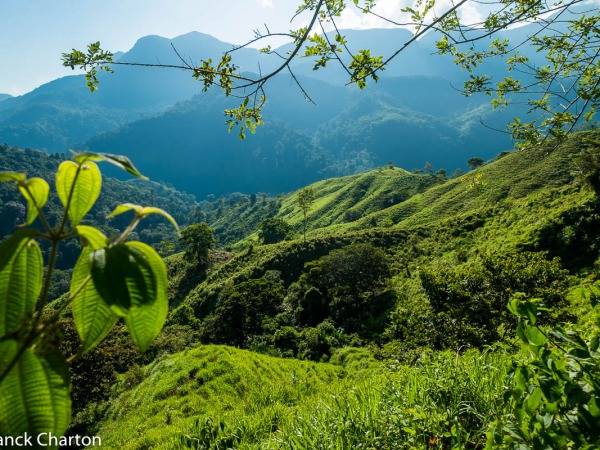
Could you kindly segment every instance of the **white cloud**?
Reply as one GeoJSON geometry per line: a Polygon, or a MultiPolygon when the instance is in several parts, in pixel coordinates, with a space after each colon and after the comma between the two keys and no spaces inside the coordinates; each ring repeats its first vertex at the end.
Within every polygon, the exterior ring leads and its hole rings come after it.
{"type": "Polygon", "coordinates": [[[273,1],[271,0],[258,0],[260,4],[263,8],[271,8],[273,5],[273,1]]]}

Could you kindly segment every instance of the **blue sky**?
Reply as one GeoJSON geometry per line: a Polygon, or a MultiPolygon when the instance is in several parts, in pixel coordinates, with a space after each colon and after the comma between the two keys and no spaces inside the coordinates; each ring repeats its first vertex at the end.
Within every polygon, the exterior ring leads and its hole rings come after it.
{"type": "MultiPolygon", "coordinates": [[[[75,48],[83,50],[91,42],[100,41],[103,48],[114,52],[129,50],[140,37],[153,34],[171,38],[193,31],[198,31],[212,35],[225,42],[242,43],[253,37],[253,30],[263,28],[266,23],[272,32],[295,29],[306,24],[308,18],[301,16],[290,22],[301,0],[65,0],[0,0],[0,93],[20,95],[56,78],[75,73],[61,66],[61,54],[75,48]]],[[[373,28],[391,26],[374,17],[361,14],[357,8],[350,6],[336,22],[340,28],[373,28]]],[[[404,5],[415,0],[378,0],[377,13],[400,22],[407,17],[401,11],[404,5]]],[[[477,3],[472,1],[461,8],[461,14],[468,22],[480,19],[477,3]]],[[[449,5],[450,0],[437,0],[440,8],[449,5]]]]}
{"type": "Polygon", "coordinates": [[[104,48],[113,51],[127,51],[142,36],[154,34],[171,38],[192,31],[199,31],[210,34],[226,42],[239,43],[244,42],[253,36],[253,30],[267,24],[273,30],[290,30],[289,20],[293,15],[297,2],[293,0],[229,0],[225,1],[189,0],[104,0],[97,1],[80,0],[0,0],[0,92],[15,95],[23,94],[48,81],[74,72],[61,66],[60,55],[72,48],[84,49],[88,43],[99,40],[104,48]]]}

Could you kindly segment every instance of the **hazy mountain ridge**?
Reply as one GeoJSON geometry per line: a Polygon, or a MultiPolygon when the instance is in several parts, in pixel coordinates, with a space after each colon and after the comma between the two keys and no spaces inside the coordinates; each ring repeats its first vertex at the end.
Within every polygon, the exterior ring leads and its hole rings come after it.
{"type": "MultiPolygon", "coordinates": [[[[145,164],[152,178],[166,181],[199,196],[239,191],[281,193],[322,178],[360,172],[393,161],[396,165],[408,168],[420,168],[427,162],[451,172],[472,156],[490,157],[511,145],[508,137],[480,126],[480,119],[497,129],[516,113],[512,110],[493,115],[487,98],[465,98],[455,89],[464,75],[449,59],[433,55],[432,43],[424,39],[411,47],[382,72],[380,81],[363,91],[344,86],[345,81],[329,69],[314,71],[310,62],[302,58],[294,61],[294,72],[316,106],[307,100],[288,75],[279,75],[267,85],[268,102],[264,110],[265,125],[241,144],[227,134],[222,110],[237,106],[235,99],[226,99],[216,90],[198,95],[202,86],[185,71],[115,66],[115,74],[100,73],[100,90],[92,94],[86,89],[83,75],[73,76],[53,81],[23,96],[8,99],[0,103],[0,142],[54,152],[80,147],[129,155],[139,166],[145,164]]],[[[216,58],[233,46],[201,33],[193,32],[173,39],[151,36],[142,37],[131,50],[117,57],[119,61],[182,63],[174,48],[184,60],[199,63],[200,58],[216,58]]],[[[374,46],[373,52],[389,52],[397,41],[411,35],[407,30],[378,29],[344,32],[356,46],[374,46]]],[[[268,70],[280,61],[245,47],[235,52],[235,62],[245,71],[268,70]]]]}

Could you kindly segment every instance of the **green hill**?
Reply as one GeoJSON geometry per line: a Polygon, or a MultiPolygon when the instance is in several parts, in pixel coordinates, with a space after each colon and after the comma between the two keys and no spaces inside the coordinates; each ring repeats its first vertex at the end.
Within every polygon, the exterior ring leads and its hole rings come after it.
{"type": "Polygon", "coordinates": [[[296,200],[297,192],[275,198],[238,196],[238,201],[216,207],[206,201],[198,215],[210,220],[221,236],[240,239],[235,252],[212,251],[212,265],[181,253],[168,257],[170,314],[166,328],[146,355],[134,357],[127,336],[119,330],[73,368],[78,396],[74,432],[99,433],[106,448],[398,448],[398,442],[417,448],[447,448],[454,442],[468,442],[471,448],[483,448],[488,425],[509,409],[502,396],[511,357],[515,352],[514,318],[505,307],[516,292],[540,300],[551,312],[538,317],[540,325],[592,321],[579,280],[593,276],[600,250],[600,218],[598,200],[582,176],[582,152],[597,152],[598,131],[577,134],[562,144],[506,154],[455,180],[429,174],[416,174],[388,167],[357,175],[326,180],[310,185],[316,195],[308,215],[307,243],[300,234],[303,216],[296,200]],[[295,231],[286,240],[264,246],[255,234],[259,223],[270,216],[287,221],[295,231]],[[100,368],[114,390],[89,389],[98,383],[92,368],[100,368]]]}
{"type": "MultiPolygon", "coordinates": [[[[314,354],[303,346],[311,333],[322,333],[323,348],[316,354],[327,357],[334,348],[346,345],[389,342],[394,328],[394,315],[414,304],[428,305],[434,292],[423,292],[424,273],[441,271],[447,278],[456,271],[474,271],[481,277],[493,276],[487,272],[509,270],[502,264],[511,257],[521,258],[517,265],[539,257],[523,252],[544,252],[539,270],[548,270],[562,277],[553,257],[561,257],[562,267],[575,271],[591,266],[598,256],[600,222],[593,192],[578,181],[576,156],[584,145],[584,140],[598,135],[594,132],[577,135],[559,146],[549,145],[542,149],[511,153],[460,178],[443,182],[433,175],[410,174],[400,169],[385,168],[360,175],[327,180],[311,185],[316,197],[308,215],[308,241],[305,245],[300,238],[302,214],[294,193],[267,202],[263,205],[245,203],[232,208],[214,223],[218,231],[228,222],[232,228],[258,222],[257,217],[265,218],[265,211],[290,223],[297,231],[294,239],[270,245],[260,245],[254,232],[238,245],[244,250],[227,263],[213,267],[206,280],[176,300],[172,322],[193,326],[207,343],[227,343],[255,349],[261,348],[296,356],[314,354]],[[368,268],[361,268],[352,261],[363,260],[376,249],[383,252],[385,274],[378,289],[353,292],[356,282],[329,280],[324,272],[337,264],[357,272],[336,277],[368,277],[368,268]],[[221,325],[234,319],[228,309],[240,307],[238,320],[252,322],[245,336],[241,328],[229,332],[221,325]],[[272,333],[286,329],[293,343],[279,348],[272,333]],[[365,304],[376,304],[378,309],[369,316],[353,317],[352,312],[363,315],[365,304]],[[304,311],[314,311],[308,320],[304,311]],[[355,322],[343,318],[349,313],[355,322]]],[[[526,288],[517,283],[509,288],[514,291],[526,288]]],[[[436,312],[424,308],[423,319],[436,312]]],[[[180,264],[180,256],[174,256],[170,264],[180,264]]],[[[423,339],[434,339],[432,334],[423,339]]]]}
{"type": "MultiPolygon", "coordinates": [[[[559,147],[549,144],[543,148],[509,153],[462,177],[445,181],[431,174],[413,174],[397,168],[382,168],[363,174],[325,180],[310,186],[315,193],[315,200],[308,214],[308,236],[338,236],[346,233],[369,232],[379,228],[379,233],[401,236],[408,231],[417,229],[430,234],[436,229],[446,229],[459,234],[464,231],[476,232],[475,244],[481,250],[495,251],[528,247],[542,249],[549,242],[539,242],[546,229],[559,226],[570,211],[575,211],[593,198],[593,192],[581,188],[581,181],[575,176],[579,169],[574,158],[580,150],[585,139],[597,138],[598,132],[578,133],[559,147]],[[471,189],[470,184],[478,177],[478,185],[471,189]]],[[[208,221],[225,243],[232,237],[242,238],[244,230],[247,236],[239,245],[258,244],[257,233],[259,222],[269,217],[281,218],[291,224],[297,233],[301,231],[302,215],[295,192],[263,203],[243,203],[231,208],[226,208],[219,218],[207,213],[208,221]],[[233,236],[227,235],[235,229],[233,236]]]]}
{"type": "Polygon", "coordinates": [[[116,388],[117,395],[107,408],[96,432],[102,439],[103,448],[139,449],[144,448],[182,448],[243,449],[270,448],[294,449],[303,448],[358,448],[369,445],[378,448],[392,448],[400,442],[422,445],[440,433],[444,423],[463,402],[470,402],[471,410],[462,414],[464,419],[480,425],[500,411],[498,399],[508,358],[496,355],[480,356],[474,353],[465,355],[449,366],[445,360],[446,355],[423,357],[424,367],[388,371],[355,349],[340,353],[333,364],[315,363],[270,357],[229,347],[203,346],[161,359],[147,366],[128,373],[116,388]],[[454,397],[438,396],[437,389],[447,389],[454,397]],[[460,385],[452,380],[457,374],[461,379],[460,385]]]}
{"type": "MultiPolygon", "coordinates": [[[[162,208],[171,214],[180,225],[184,226],[197,220],[195,214],[198,204],[195,197],[160,183],[135,179],[123,181],[104,176],[101,194],[94,207],[84,220],[84,224],[98,227],[108,236],[114,236],[121,232],[129,223],[132,215],[118,216],[110,219],[106,218],[118,204],[132,203],[144,206],[152,205],[162,208]]],[[[46,206],[48,216],[53,219],[61,214],[62,206],[54,189],[56,169],[69,156],[61,153],[48,154],[37,150],[16,148],[0,144],[0,170],[25,173],[29,177],[42,177],[52,186],[50,198],[46,206]]],[[[26,210],[24,200],[12,183],[0,183],[0,239],[15,231],[15,227],[25,222],[26,210]]],[[[142,222],[136,231],[137,238],[158,248],[164,240],[177,245],[177,233],[166,220],[154,217],[142,222]]],[[[72,268],[79,253],[80,246],[71,240],[58,256],[58,269],[72,268]]],[[[99,167],[103,172],[108,168],[106,163],[99,167]]]]}

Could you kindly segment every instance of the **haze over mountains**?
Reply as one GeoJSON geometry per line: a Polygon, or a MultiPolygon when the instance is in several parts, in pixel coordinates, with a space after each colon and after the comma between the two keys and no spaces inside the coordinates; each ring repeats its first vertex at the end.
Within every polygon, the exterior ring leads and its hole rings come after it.
{"type": "MultiPolygon", "coordinates": [[[[23,96],[6,98],[0,102],[0,143],[61,153],[71,148],[126,154],[150,178],[167,182],[198,196],[231,192],[285,192],[322,178],[349,174],[386,164],[390,161],[405,169],[422,168],[427,161],[437,169],[444,167],[450,172],[474,155],[488,158],[512,146],[507,136],[482,126],[480,120],[495,128],[502,128],[515,111],[492,112],[487,96],[466,98],[456,89],[465,75],[449,59],[432,54],[435,50],[434,40],[425,38],[412,46],[382,72],[380,80],[362,91],[346,86],[346,74],[336,67],[314,72],[311,60],[301,58],[294,61],[293,71],[316,104],[307,101],[288,75],[278,76],[267,85],[268,103],[264,110],[265,125],[244,141],[239,140],[236,133],[227,134],[223,109],[237,106],[239,100],[226,98],[216,89],[202,94],[200,84],[185,71],[114,66],[115,74],[101,74],[100,90],[92,95],[87,89],[83,75],[65,77],[46,84],[23,96]]],[[[170,40],[157,36],[142,37],[131,50],[116,57],[120,61],[179,63],[174,47],[184,59],[200,64],[200,59],[217,59],[232,46],[202,33],[193,32],[170,40]]],[[[355,47],[371,47],[374,54],[389,54],[411,34],[406,29],[349,31],[343,32],[355,47]]],[[[282,62],[276,56],[260,54],[256,49],[244,48],[234,53],[234,61],[244,72],[267,72],[282,62]]]]}

